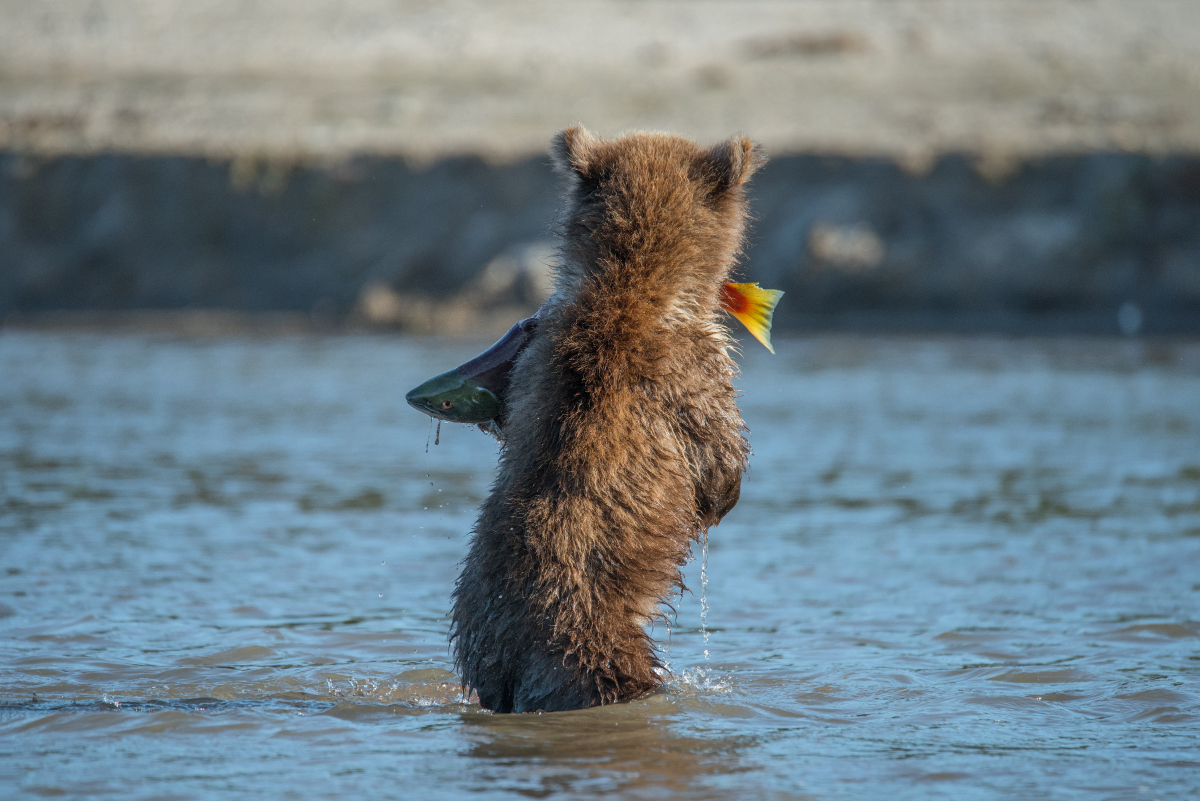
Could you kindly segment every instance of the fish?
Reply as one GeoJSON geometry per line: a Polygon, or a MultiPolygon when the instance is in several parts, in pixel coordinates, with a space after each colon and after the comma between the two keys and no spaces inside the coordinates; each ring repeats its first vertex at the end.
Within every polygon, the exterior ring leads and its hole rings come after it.
{"type": "MultiPolygon", "coordinates": [[[[405,399],[412,408],[439,420],[478,425],[487,432],[499,437],[503,427],[504,397],[516,359],[533,336],[546,310],[543,306],[531,317],[520,321],[487,350],[462,365],[428,380],[408,392],[405,399]]],[[[784,292],[777,290],[763,289],[756,283],[725,283],[721,289],[721,307],[741,322],[754,337],[774,354],[770,336],[774,310],[784,292]]]]}
{"type": "Polygon", "coordinates": [[[533,335],[544,310],[540,308],[534,316],[520,321],[487,350],[456,368],[429,379],[407,393],[406,402],[415,409],[439,420],[488,426],[493,420],[502,425],[504,393],[508,386],[511,371],[517,357],[533,335]]]}
{"type": "Polygon", "coordinates": [[[721,290],[721,307],[742,323],[753,336],[774,355],[774,351],[770,337],[774,311],[784,292],[779,290],[763,289],[756,283],[725,283],[721,290]]]}

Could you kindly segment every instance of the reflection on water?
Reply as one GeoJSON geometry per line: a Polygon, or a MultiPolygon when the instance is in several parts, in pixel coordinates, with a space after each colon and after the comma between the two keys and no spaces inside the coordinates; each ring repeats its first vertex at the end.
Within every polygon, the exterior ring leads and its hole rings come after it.
{"type": "Polygon", "coordinates": [[[447,426],[426,453],[428,421],[403,404],[406,389],[474,353],[473,345],[378,337],[199,338],[0,332],[0,778],[18,797],[112,795],[135,798],[543,797],[718,798],[1194,798],[1200,784],[1200,343],[1180,341],[817,338],[778,343],[778,358],[747,348],[741,383],[755,454],[738,507],[710,537],[706,662],[696,562],[670,630],[657,630],[675,675],[665,691],[626,706],[552,715],[492,716],[461,696],[445,644],[450,591],[473,517],[495,466],[496,444],[472,428],[447,426]]]}

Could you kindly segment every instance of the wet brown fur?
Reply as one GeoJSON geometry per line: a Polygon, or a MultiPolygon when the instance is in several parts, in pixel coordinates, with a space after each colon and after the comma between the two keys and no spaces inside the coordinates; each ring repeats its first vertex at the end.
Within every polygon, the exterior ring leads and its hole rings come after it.
{"type": "Polygon", "coordinates": [[[748,448],[732,382],[735,368],[728,354],[732,343],[719,309],[719,293],[740,251],[746,214],[743,184],[764,160],[757,145],[740,136],[707,150],[682,137],[638,132],[605,142],[578,126],[559,133],[551,148],[556,167],[570,179],[556,292],[535,335],[516,363],[507,395],[505,437],[498,477],[483,507],[454,595],[452,644],[465,687],[477,691],[483,707],[500,712],[573,709],[630,700],[662,684],[659,660],[644,627],[681,581],[680,571],[694,542],[736,504],[748,448]]]}

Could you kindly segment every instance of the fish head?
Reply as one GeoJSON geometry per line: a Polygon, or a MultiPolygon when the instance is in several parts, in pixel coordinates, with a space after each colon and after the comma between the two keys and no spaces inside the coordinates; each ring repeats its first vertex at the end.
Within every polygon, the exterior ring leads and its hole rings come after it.
{"type": "Polygon", "coordinates": [[[502,409],[502,402],[496,393],[457,368],[428,380],[406,394],[406,401],[417,410],[441,420],[460,423],[484,423],[497,417],[502,409]]]}
{"type": "Polygon", "coordinates": [[[483,424],[493,421],[497,429],[502,426],[503,400],[509,381],[510,374],[519,355],[534,335],[544,311],[540,309],[534,316],[518,322],[499,340],[483,353],[456,368],[428,380],[406,394],[406,401],[417,410],[441,420],[472,424],[483,424]]]}

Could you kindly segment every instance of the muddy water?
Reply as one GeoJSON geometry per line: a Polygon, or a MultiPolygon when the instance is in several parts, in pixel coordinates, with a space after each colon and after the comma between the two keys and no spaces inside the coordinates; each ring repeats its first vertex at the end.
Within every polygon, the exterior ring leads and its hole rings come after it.
{"type": "Polygon", "coordinates": [[[658,627],[674,676],[667,691],[629,705],[560,715],[493,716],[460,699],[446,647],[448,597],[471,522],[495,466],[496,445],[474,429],[445,425],[435,446],[426,420],[402,404],[406,389],[473,354],[474,345],[375,337],[202,339],[6,331],[0,334],[0,779],[4,797],[235,798],[595,798],[1007,798],[1104,799],[1195,798],[1200,791],[1200,343],[1177,341],[814,338],[779,342],[777,358],[748,346],[741,380],[755,454],[738,507],[710,537],[707,645],[701,628],[700,565],[693,562],[671,631],[658,627]]]}

